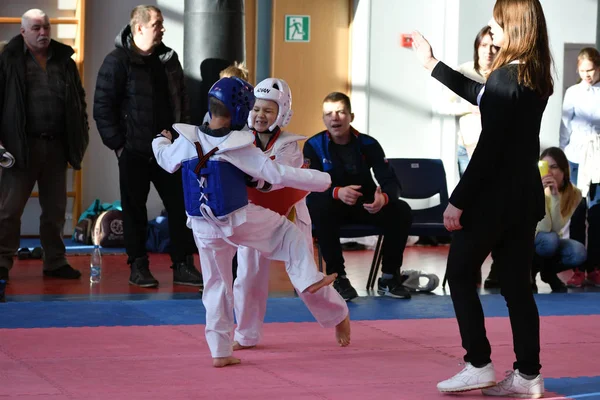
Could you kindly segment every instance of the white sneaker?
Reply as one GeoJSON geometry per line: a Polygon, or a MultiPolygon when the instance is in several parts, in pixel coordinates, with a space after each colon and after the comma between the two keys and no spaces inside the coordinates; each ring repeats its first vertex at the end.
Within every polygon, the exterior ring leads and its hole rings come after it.
{"type": "Polygon", "coordinates": [[[479,368],[474,367],[471,363],[466,363],[465,368],[460,372],[451,378],[447,380],[438,383],[437,387],[440,392],[445,393],[461,392],[491,387],[496,384],[495,373],[492,362],[483,367],[479,368]]]}
{"type": "Polygon", "coordinates": [[[517,370],[507,372],[506,378],[493,387],[481,390],[484,395],[493,396],[513,397],[522,398],[539,398],[543,397],[544,391],[544,381],[541,375],[539,375],[530,381],[522,377],[517,370]]]}

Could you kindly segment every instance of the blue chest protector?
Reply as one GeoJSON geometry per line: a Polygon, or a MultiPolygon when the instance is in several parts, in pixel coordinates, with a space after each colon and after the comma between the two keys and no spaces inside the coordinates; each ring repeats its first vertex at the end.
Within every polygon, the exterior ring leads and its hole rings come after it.
{"type": "Polygon", "coordinates": [[[201,216],[200,207],[204,203],[211,209],[214,216],[219,217],[227,215],[247,205],[248,197],[244,172],[228,162],[208,160],[217,148],[203,156],[199,143],[197,145],[198,157],[182,162],[182,175],[186,213],[191,216],[201,216]]]}

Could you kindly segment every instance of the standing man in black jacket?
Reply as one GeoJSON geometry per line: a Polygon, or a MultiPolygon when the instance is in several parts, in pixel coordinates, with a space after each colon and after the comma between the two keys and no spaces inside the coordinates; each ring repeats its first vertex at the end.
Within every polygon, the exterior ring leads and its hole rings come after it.
{"type": "Polygon", "coordinates": [[[72,58],[73,49],[50,38],[51,26],[47,15],[40,9],[30,9],[22,15],[20,34],[9,42],[0,56],[0,142],[15,158],[15,165],[11,168],[4,169],[0,181],[0,279],[8,279],[8,273],[13,264],[13,257],[19,246],[22,213],[36,183],[38,184],[39,200],[42,211],[40,219],[40,239],[44,250],[43,275],[67,279],[78,279],[82,274],[70,266],[65,258],[65,247],[62,239],[67,202],[67,170],[68,162],[75,169],[80,169],[83,157],[89,141],[85,96],[77,68],[72,58]]]}
{"type": "Polygon", "coordinates": [[[382,295],[407,299],[411,297],[407,289],[403,287],[400,277],[400,270],[403,260],[403,253],[412,221],[411,210],[407,203],[399,199],[400,188],[394,172],[388,164],[381,146],[373,137],[361,134],[350,125],[354,117],[351,108],[350,99],[344,93],[335,92],[328,95],[323,101],[323,119],[327,130],[313,136],[306,142],[304,148],[305,166],[329,173],[332,181],[331,189],[322,193],[312,193],[308,196],[307,201],[316,236],[326,264],[327,274],[337,273],[338,277],[334,283],[336,289],[345,300],[350,300],[358,296],[346,275],[340,240],[340,225],[348,223],[362,223],[380,226],[384,231],[384,239],[382,247],[382,276],[378,281],[378,293],[382,295]],[[372,168],[380,186],[376,186],[371,174],[372,168]]]}
{"type": "Polygon", "coordinates": [[[158,287],[158,282],[149,271],[149,262],[145,246],[147,231],[147,211],[146,207],[151,181],[155,186],[167,210],[171,243],[171,254],[174,284],[202,286],[202,276],[192,263],[195,246],[191,230],[186,225],[181,172],[169,174],[159,166],[154,158],[151,145],[153,138],[164,129],[170,130],[173,123],[189,121],[188,99],[185,92],[183,71],[176,52],[163,44],[162,39],[164,31],[162,13],[157,7],[142,5],[132,9],[130,23],[117,36],[114,50],[107,55],[98,73],[94,103],[94,117],[104,144],[115,152],[118,158],[126,250],[131,268],[130,283],[142,287],[158,287]]]}

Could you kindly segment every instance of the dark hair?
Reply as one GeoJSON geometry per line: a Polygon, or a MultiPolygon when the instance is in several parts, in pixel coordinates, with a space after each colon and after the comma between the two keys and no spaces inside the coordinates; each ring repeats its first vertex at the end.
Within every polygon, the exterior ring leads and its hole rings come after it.
{"type": "Polygon", "coordinates": [[[346,94],[339,92],[333,92],[329,94],[328,94],[323,101],[323,103],[330,102],[342,102],[349,113],[351,113],[352,112],[350,99],[349,98],[346,94]]]}
{"type": "Polygon", "coordinates": [[[504,31],[505,44],[498,53],[492,67],[492,71],[514,61],[521,61],[518,65],[518,83],[533,90],[541,96],[547,98],[553,93],[552,58],[550,51],[546,22],[542,7],[539,0],[497,0],[493,10],[493,17],[504,31]]]}
{"type": "Polygon", "coordinates": [[[563,150],[557,147],[549,147],[542,152],[540,156],[540,160],[548,156],[554,159],[559,169],[563,172],[564,176],[563,182],[560,185],[559,190],[562,194],[561,204],[560,207],[561,215],[565,216],[568,215],[569,211],[576,207],[580,200],[580,198],[575,188],[571,182],[570,175],[570,168],[568,160],[563,150]]]}
{"type": "Polygon", "coordinates": [[[210,114],[212,118],[218,117],[229,118],[231,117],[229,110],[223,102],[214,97],[209,97],[209,108],[210,114]]]}
{"type": "MultiPolygon", "coordinates": [[[[489,35],[491,38],[491,26],[486,25],[479,31],[475,39],[474,44],[474,53],[473,57],[474,63],[474,68],[476,72],[480,75],[482,75],[480,71],[479,58],[479,47],[484,37],[489,35]]],[[[495,47],[499,50],[496,45],[495,47]]]]}

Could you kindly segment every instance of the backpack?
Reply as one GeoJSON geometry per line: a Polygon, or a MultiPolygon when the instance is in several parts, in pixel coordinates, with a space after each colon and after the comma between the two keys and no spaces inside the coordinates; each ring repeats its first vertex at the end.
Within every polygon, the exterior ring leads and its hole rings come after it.
{"type": "Polygon", "coordinates": [[[94,228],[92,234],[92,243],[99,245],[102,247],[124,247],[125,243],[123,225],[123,215],[121,210],[110,210],[101,212],[94,222],[94,228]]]}

